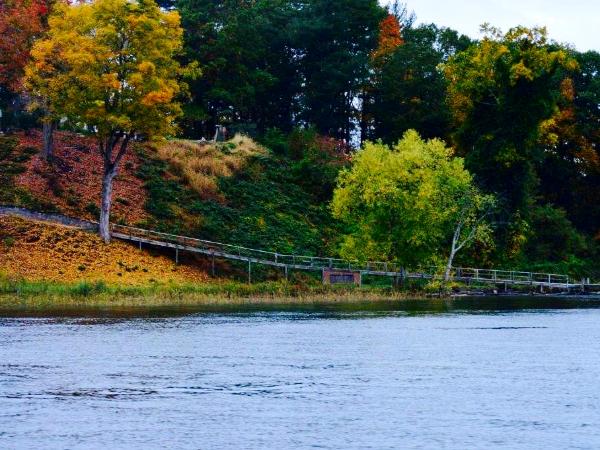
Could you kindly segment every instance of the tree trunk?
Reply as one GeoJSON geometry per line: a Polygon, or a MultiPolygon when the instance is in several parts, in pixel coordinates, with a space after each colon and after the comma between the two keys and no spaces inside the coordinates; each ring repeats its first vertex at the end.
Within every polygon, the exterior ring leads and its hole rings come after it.
{"type": "Polygon", "coordinates": [[[112,194],[113,180],[116,174],[116,166],[110,165],[104,169],[102,184],[102,194],[99,225],[99,232],[101,237],[105,243],[109,243],[111,239],[110,228],[110,213],[112,198],[112,194]]]}
{"type": "Polygon", "coordinates": [[[128,145],[133,133],[127,133],[121,137],[119,148],[116,155],[113,160],[113,151],[119,142],[119,138],[115,133],[109,136],[99,142],[99,146],[100,152],[103,158],[104,166],[102,185],[100,216],[99,227],[99,234],[105,243],[109,243],[111,239],[110,228],[110,214],[112,199],[113,180],[116,175],[121,160],[127,151],[128,145]]]}
{"type": "Polygon", "coordinates": [[[43,156],[47,161],[51,161],[53,157],[53,149],[54,143],[53,139],[56,126],[54,121],[44,120],[43,123],[43,156]]]}
{"type": "Polygon", "coordinates": [[[455,251],[453,250],[450,254],[446,267],[444,279],[445,283],[449,281],[452,268],[453,260],[455,255],[455,251]]]}

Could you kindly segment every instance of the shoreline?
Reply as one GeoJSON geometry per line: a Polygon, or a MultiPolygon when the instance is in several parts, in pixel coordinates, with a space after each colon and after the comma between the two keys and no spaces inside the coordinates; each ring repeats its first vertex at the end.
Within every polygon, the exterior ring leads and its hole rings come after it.
{"type": "Polygon", "coordinates": [[[131,318],[140,317],[176,317],[199,313],[236,313],[310,312],[333,313],[382,313],[430,314],[460,312],[475,313],[486,311],[501,311],[553,309],[600,308],[600,295],[525,295],[521,294],[507,295],[462,295],[441,297],[412,292],[397,292],[392,295],[385,295],[381,293],[357,292],[306,293],[301,295],[258,294],[241,296],[189,293],[146,297],[127,295],[97,294],[85,296],[45,295],[39,296],[0,293],[0,318],[17,317],[76,317],[80,318],[91,317],[131,318]]]}
{"type": "Polygon", "coordinates": [[[0,317],[91,316],[103,316],[120,317],[152,315],[182,315],[199,312],[301,311],[367,311],[446,312],[464,309],[468,311],[489,310],[588,307],[600,307],[600,294],[578,294],[574,295],[551,293],[546,294],[523,292],[493,293],[482,290],[440,293],[432,291],[418,285],[397,289],[387,286],[375,286],[323,285],[319,283],[268,281],[249,284],[237,281],[218,279],[203,283],[156,283],[135,285],[109,284],[102,281],[85,281],[66,283],[17,279],[0,275],[0,317]]]}

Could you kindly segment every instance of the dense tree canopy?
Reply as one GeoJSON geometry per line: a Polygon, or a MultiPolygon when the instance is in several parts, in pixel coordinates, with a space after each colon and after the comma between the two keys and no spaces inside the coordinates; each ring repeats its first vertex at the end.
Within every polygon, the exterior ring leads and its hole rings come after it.
{"type": "Polygon", "coordinates": [[[537,184],[536,164],[545,158],[539,143],[544,137],[544,127],[557,113],[563,92],[565,74],[577,70],[577,64],[566,49],[550,44],[545,29],[513,28],[505,34],[491,27],[483,27],[486,34],[483,40],[450,58],[445,67],[445,74],[448,80],[448,100],[454,120],[453,138],[460,154],[464,155],[467,167],[474,173],[478,182],[485,190],[497,193],[506,211],[501,239],[509,257],[519,255],[527,238],[530,211],[536,200],[537,184]]]}
{"type": "Polygon", "coordinates": [[[349,230],[343,241],[342,255],[350,259],[369,260],[398,261],[409,267],[415,267],[420,264],[439,262],[441,255],[448,255],[452,236],[457,233],[456,241],[470,243],[469,234],[484,239],[488,230],[476,217],[489,201],[478,193],[471,176],[465,168],[463,159],[453,157],[452,152],[441,140],[423,140],[416,131],[410,129],[392,149],[380,143],[369,143],[355,155],[351,169],[342,172],[334,196],[332,206],[334,215],[346,223],[349,230]]]}
{"type": "Polygon", "coordinates": [[[76,5],[59,5],[49,20],[48,36],[36,43],[32,52],[33,60],[26,70],[29,89],[36,97],[48,101],[55,113],[67,117],[76,123],[84,124],[96,134],[104,165],[103,194],[100,222],[100,232],[105,240],[109,240],[108,224],[113,179],[129,143],[136,135],[161,136],[174,132],[176,119],[181,111],[176,99],[180,86],[177,79],[180,73],[179,64],[173,59],[183,44],[178,12],[163,13],[152,0],[98,0],[76,5]]]}
{"type": "Polygon", "coordinates": [[[430,25],[416,27],[403,30],[403,43],[390,53],[382,65],[377,67],[371,92],[372,101],[367,107],[367,112],[372,118],[371,138],[381,138],[387,143],[394,143],[409,129],[415,129],[425,137],[430,138],[438,137],[445,138],[450,131],[450,115],[445,99],[447,81],[438,66],[449,57],[469,47],[471,42],[467,37],[458,35],[455,31],[430,25]]]}
{"type": "MultiPolygon", "coordinates": [[[[340,199],[350,192],[349,174],[380,157],[381,174],[373,180],[395,184],[404,172],[397,166],[396,143],[412,139],[414,147],[427,154],[430,145],[452,146],[470,175],[461,205],[487,205],[490,194],[498,200],[494,218],[495,244],[487,246],[486,264],[529,265],[544,259],[558,264],[593,260],[597,256],[600,231],[600,55],[596,52],[581,53],[549,39],[545,29],[517,27],[505,32],[484,25],[482,39],[476,41],[434,24],[415,26],[415,18],[399,0],[385,8],[376,0],[159,0],[98,0],[58,5],[46,40],[48,0],[8,0],[0,3],[0,108],[26,109],[27,104],[41,106],[44,129],[67,118],[66,126],[98,135],[103,149],[111,149],[106,167],[113,168],[120,143],[136,135],[171,134],[178,128],[186,138],[212,138],[216,125],[225,125],[232,134],[238,130],[256,137],[289,163],[301,189],[322,206],[330,201],[338,170],[353,161],[353,170],[344,174],[334,202],[341,218],[340,199]],[[179,66],[193,63],[201,66],[203,76],[188,80],[189,89],[181,89],[179,66]],[[20,94],[24,67],[31,57],[27,80],[28,93],[20,94]],[[365,141],[377,142],[355,155],[352,151],[365,141]]],[[[416,218],[408,228],[386,237],[386,212],[372,210],[369,221],[354,224],[343,250],[345,254],[406,258],[394,245],[423,238],[420,220],[436,223],[432,217],[416,218]],[[370,240],[350,245],[361,226],[370,240]]],[[[450,248],[449,220],[441,233],[434,226],[429,229],[434,245],[426,242],[414,252],[413,262],[450,248]]],[[[471,209],[461,232],[477,221],[483,207],[471,209]]],[[[25,126],[25,119],[11,126],[25,126]]],[[[28,121],[41,120],[33,114],[28,121]]]]}

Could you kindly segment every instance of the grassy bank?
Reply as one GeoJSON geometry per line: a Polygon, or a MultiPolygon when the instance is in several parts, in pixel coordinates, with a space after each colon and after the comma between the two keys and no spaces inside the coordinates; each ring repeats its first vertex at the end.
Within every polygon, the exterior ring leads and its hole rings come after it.
{"type": "Polygon", "coordinates": [[[284,282],[267,282],[252,284],[247,284],[236,282],[222,282],[195,284],[152,284],[136,286],[124,286],[95,282],[64,283],[16,280],[0,279],[0,310],[20,308],[42,309],[60,306],[91,306],[102,307],[207,305],[292,304],[341,303],[384,301],[388,302],[423,296],[423,294],[396,291],[389,288],[307,285],[301,285],[284,282]]]}

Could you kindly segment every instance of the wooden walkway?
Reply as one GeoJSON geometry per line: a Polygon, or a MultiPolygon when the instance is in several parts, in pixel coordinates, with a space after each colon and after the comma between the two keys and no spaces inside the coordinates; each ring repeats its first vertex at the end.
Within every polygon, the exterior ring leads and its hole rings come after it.
{"type": "MultiPolygon", "coordinates": [[[[288,270],[318,271],[329,270],[359,272],[363,275],[390,277],[396,279],[438,279],[442,276],[433,268],[426,268],[415,271],[407,271],[397,263],[371,261],[364,263],[354,262],[336,258],[328,258],[278,253],[211,241],[112,224],[111,233],[114,238],[134,243],[173,249],[177,260],[181,251],[206,255],[212,258],[213,268],[215,258],[246,262],[250,277],[252,264],[256,264],[280,268],[288,275],[288,270]]],[[[600,289],[600,285],[594,285],[584,282],[575,282],[566,275],[558,274],[457,267],[452,270],[452,280],[470,283],[479,283],[509,286],[530,286],[534,288],[546,288],[551,290],[588,289],[600,289]]]]}
{"type": "MultiPolygon", "coordinates": [[[[428,267],[412,271],[407,270],[398,263],[372,261],[363,263],[336,258],[330,258],[278,253],[229,244],[175,235],[115,224],[111,224],[111,233],[114,238],[137,244],[140,248],[145,245],[173,249],[178,262],[180,252],[187,252],[205,255],[212,258],[213,275],[216,258],[248,263],[248,275],[251,280],[252,264],[268,266],[279,268],[285,273],[286,279],[290,270],[314,271],[319,272],[326,270],[359,272],[363,275],[379,276],[392,278],[396,281],[411,279],[442,279],[439,269],[428,267]]],[[[566,275],[558,274],[457,267],[452,270],[452,280],[468,283],[479,283],[506,287],[517,286],[530,286],[531,288],[568,291],[572,289],[584,291],[600,291],[600,284],[592,284],[587,280],[572,280],[566,275]]],[[[24,218],[61,224],[88,230],[97,230],[97,222],[85,221],[56,214],[47,214],[14,207],[0,206],[0,215],[16,215],[24,218]]]]}

